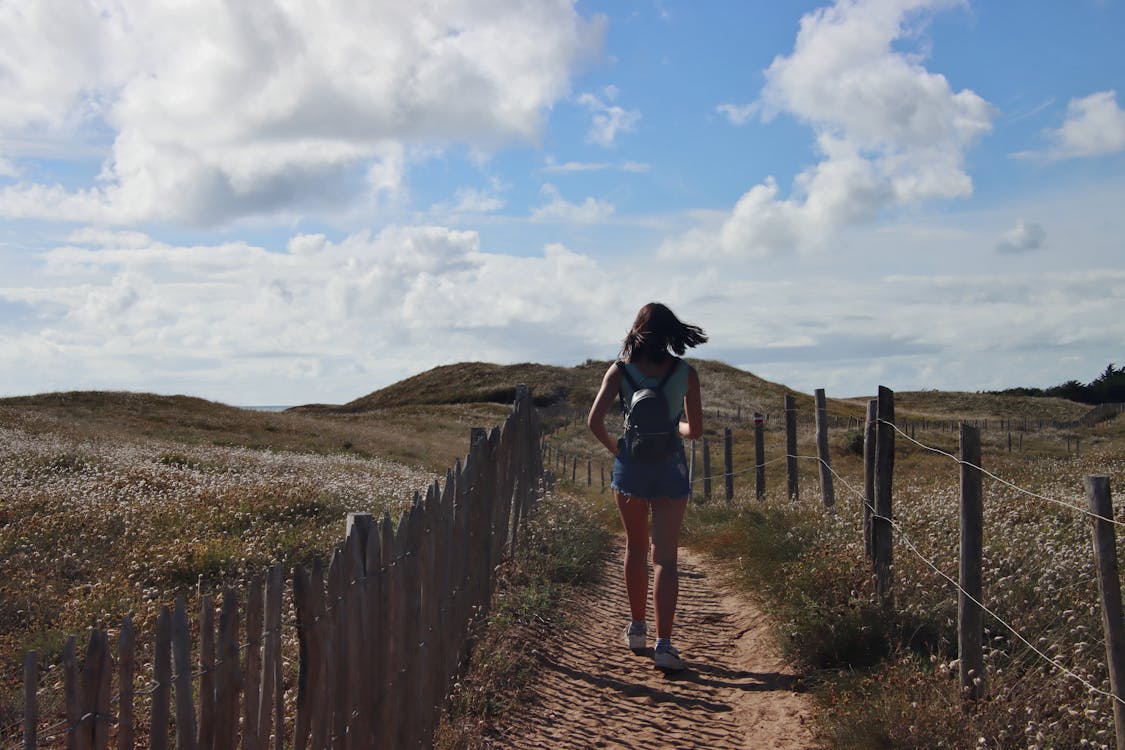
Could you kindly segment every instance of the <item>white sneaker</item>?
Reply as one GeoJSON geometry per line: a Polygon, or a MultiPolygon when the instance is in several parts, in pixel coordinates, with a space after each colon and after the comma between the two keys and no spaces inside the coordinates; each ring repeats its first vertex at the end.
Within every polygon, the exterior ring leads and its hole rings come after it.
{"type": "Polygon", "coordinates": [[[655,649],[654,654],[654,668],[667,672],[674,672],[683,670],[685,667],[685,663],[673,646],[660,646],[655,649]]]}
{"type": "Polygon", "coordinates": [[[624,640],[627,646],[635,653],[642,651],[646,647],[647,635],[647,629],[644,627],[634,629],[633,625],[628,625],[624,632],[624,640]]]}

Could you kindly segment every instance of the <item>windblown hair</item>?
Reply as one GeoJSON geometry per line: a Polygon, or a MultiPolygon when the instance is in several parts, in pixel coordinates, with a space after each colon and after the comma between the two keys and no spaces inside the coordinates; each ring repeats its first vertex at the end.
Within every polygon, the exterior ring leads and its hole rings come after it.
{"type": "Polygon", "coordinates": [[[664,361],[669,355],[669,350],[678,356],[683,356],[687,347],[694,347],[705,342],[709,339],[701,327],[680,321],[668,307],[658,302],[652,302],[643,306],[638,313],[631,329],[625,337],[621,352],[623,360],[630,361],[643,359],[658,363],[664,361]]]}

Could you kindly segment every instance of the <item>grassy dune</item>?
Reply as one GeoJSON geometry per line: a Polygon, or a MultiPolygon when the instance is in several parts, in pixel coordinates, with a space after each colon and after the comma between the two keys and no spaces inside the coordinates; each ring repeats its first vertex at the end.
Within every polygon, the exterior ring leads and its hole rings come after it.
{"type": "MultiPolygon", "coordinates": [[[[62,393],[0,400],[0,671],[5,677],[0,726],[19,717],[18,678],[23,650],[36,647],[47,664],[58,658],[66,636],[98,623],[112,626],[130,612],[145,633],[159,604],[243,580],[275,562],[290,564],[325,555],[342,535],[346,511],[393,513],[465,453],[470,427],[497,425],[507,413],[515,383],[527,383],[560,430],[550,437],[552,447],[605,462],[581,422],[609,362],[590,362],[577,367],[469,364],[438,368],[342,405],[311,405],[280,413],[245,410],[192,398],[128,393],[62,393]]],[[[772,465],[768,502],[753,500],[749,474],[740,475],[735,503],[694,506],[687,527],[692,543],[743,562],[748,587],[774,604],[788,652],[817,675],[817,693],[826,706],[826,732],[840,747],[933,747],[913,736],[949,721],[944,747],[977,746],[973,732],[999,738],[987,746],[1023,747],[1040,733],[1045,747],[1104,729],[1107,703],[1042,667],[995,627],[989,641],[994,699],[963,721],[949,680],[951,596],[915,558],[898,552],[899,614],[872,630],[867,576],[856,534],[859,505],[839,484],[837,512],[827,515],[816,505],[816,464],[801,460],[803,499],[794,506],[783,497],[782,463],[772,465]]],[[[1014,621],[1067,652],[1068,663],[1098,684],[1104,684],[1085,519],[1005,489],[986,496],[989,592],[1014,621]]],[[[986,433],[986,465],[1024,488],[1075,502],[1083,473],[1108,472],[1120,487],[1125,423],[1121,417],[1082,431],[1082,458],[1067,457],[1064,434],[1052,431],[1026,435],[1023,454],[1007,454],[1003,435],[986,433]]],[[[922,553],[955,574],[956,465],[902,441],[896,471],[897,513],[922,553]]],[[[811,411],[813,399],[719,362],[692,360],[702,376],[708,435],[718,439],[725,425],[735,430],[735,467],[753,466],[749,425],[732,419],[756,411],[779,414],[784,394],[795,394],[799,410],[811,411]]],[[[918,417],[1075,419],[1086,407],[1056,400],[928,392],[898,395],[898,414],[918,417]]],[[[860,459],[845,450],[850,434],[841,429],[832,435],[837,470],[848,484],[862,487],[860,459]]],[[[613,521],[612,508],[597,489],[578,488],[583,516],[613,521]]],[[[567,523],[586,529],[560,557],[589,560],[597,525],[567,523]]],[[[830,414],[861,417],[865,401],[829,399],[830,414]]],[[[510,600],[527,603],[523,585],[538,576],[514,571],[510,600]]],[[[955,436],[918,434],[920,440],[955,452],[955,436]]],[[[767,459],[783,454],[780,431],[767,432],[767,459]]],[[[799,454],[815,454],[811,435],[801,435],[799,454]]],[[[557,560],[540,560],[533,570],[558,570],[557,560]]],[[[563,565],[563,579],[581,582],[581,576],[563,565]]]]}

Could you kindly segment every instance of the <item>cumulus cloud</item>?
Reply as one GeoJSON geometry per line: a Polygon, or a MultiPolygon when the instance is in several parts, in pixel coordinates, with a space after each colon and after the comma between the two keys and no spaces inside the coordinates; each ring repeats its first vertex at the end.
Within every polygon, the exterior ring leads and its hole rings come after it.
{"type": "Polygon", "coordinates": [[[601,96],[588,92],[580,95],[576,101],[590,112],[593,120],[590,128],[587,133],[587,138],[590,142],[606,147],[613,146],[619,133],[632,132],[640,118],[640,112],[633,110],[627,110],[611,102],[617,98],[618,92],[615,86],[607,86],[601,91],[601,96]]]}
{"type": "Polygon", "coordinates": [[[1036,223],[1026,221],[1021,219],[1013,228],[1004,233],[996,247],[997,252],[1005,254],[1020,254],[1039,249],[1043,246],[1046,237],[1046,233],[1042,226],[1036,223]]]}
{"type": "MultiPolygon", "coordinates": [[[[1104,368],[1104,355],[1125,338],[1125,272],[1117,269],[1008,273],[1003,263],[965,275],[872,277],[842,271],[850,263],[842,258],[821,277],[749,278],[712,264],[669,280],[668,266],[615,258],[611,265],[556,243],[525,255],[488,252],[477,233],[438,226],[396,226],[335,239],[319,234],[296,234],[277,250],[240,242],[191,246],[166,244],[138,233],[82,229],[65,244],[36,255],[42,267],[17,284],[10,275],[0,279],[1,368],[7,393],[94,387],[186,392],[236,403],[341,402],[439,364],[469,360],[574,363],[593,357],[612,357],[638,305],[657,298],[709,331],[713,342],[694,354],[719,358],[804,391],[823,386],[839,397],[871,393],[877,383],[904,389],[941,386],[974,389],[1024,384],[1027,369],[1077,356],[1092,373],[1104,368]],[[628,294],[621,294],[619,268],[631,267],[628,294]],[[751,315],[730,315],[731,305],[753,305],[751,315]]],[[[1050,384],[1074,376],[1074,360],[1036,382],[1050,384]]]]}
{"type": "Polygon", "coordinates": [[[77,190],[23,182],[0,189],[0,215],[124,223],[167,219],[206,224],[234,220],[243,216],[337,205],[354,197],[397,191],[410,145],[462,143],[486,147],[513,139],[535,139],[550,104],[567,95],[574,66],[601,47],[604,19],[584,20],[567,0],[526,4],[512,0],[415,2],[400,0],[358,5],[340,0],[317,3],[188,3],[173,7],[135,0],[74,5],[63,0],[45,0],[30,5],[0,7],[0,67],[6,84],[0,92],[0,137],[46,135],[60,140],[91,132],[108,134],[113,141],[99,182],[77,190]]]}
{"type": "Polygon", "coordinates": [[[1118,105],[1115,91],[1107,90],[1068,102],[1067,118],[1059,128],[1047,131],[1046,135],[1053,145],[1043,152],[1021,152],[1018,156],[1042,157],[1051,160],[1102,156],[1125,151],[1125,110],[1118,105]]]}
{"type": "MultiPolygon", "coordinates": [[[[785,197],[773,177],[750,189],[720,225],[699,228],[667,243],[664,253],[753,257],[820,247],[841,226],[872,220],[886,209],[936,199],[963,198],[972,194],[972,181],[964,167],[965,151],[991,129],[994,109],[972,90],[954,91],[945,77],[924,68],[922,55],[901,50],[902,43],[920,34],[927,14],[961,5],[957,0],[839,0],[836,4],[803,16],[792,54],[775,58],[765,73],[766,83],[755,106],[765,120],[786,114],[812,127],[821,161],[798,175],[792,193],[785,197]]],[[[740,116],[744,111],[732,109],[725,113],[740,116]]]]}
{"type": "Polygon", "coordinates": [[[549,183],[545,183],[541,189],[541,193],[549,199],[547,203],[532,210],[531,219],[538,221],[559,221],[583,224],[597,223],[607,219],[615,212],[615,206],[611,203],[588,197],[580,204],[572,203],[564,199],[556,187],[549,183]]]}
{"type": "Polygon", "coordinates": [[[76,231],[66,244],[45,252],[34,284],[0,287],[0,303],[20,312],[19,331],[4,331],[12,346],[0,353],[0,369],[14,376],[4,386],[9,389],[42,390],[61,378],[63,387],[127,387],[135,376],[150,388],[172,382],[187,382],[216,394],[273,390],[331,391],[336,399],[353,398],[377,386],[439,364],[465,360],[524,361],[530,341],[551,341],[557,357],[573,362],[589,356],[589,343],[612,319],[614,331],[628,322],[611,290],[612,277],[591,258],[555,244],[521,257],[483,252],[477,233],[436,226],[391,226],[377,233],[358,233],[336,241],[319,234],[298,234],[278,252],[240,242],[197,246],[172,246],[132,232],[76,231]],[[39,371],[19,366],[18,352],[36,348],[39,371]],[[303,375],[270,382],[300,362],[303,375]]]}

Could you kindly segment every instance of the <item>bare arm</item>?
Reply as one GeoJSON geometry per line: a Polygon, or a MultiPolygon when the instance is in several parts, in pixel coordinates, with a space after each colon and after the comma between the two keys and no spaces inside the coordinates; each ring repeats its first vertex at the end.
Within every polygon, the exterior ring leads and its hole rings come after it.
{"type": "Polygon", "coordinates": [[[689,368],[689,376],[688,389],[684,401],[685,405],[684,412],[686,419],[679,423],[679,432],[682,437],[689,439],[699,439],[703,433],[703,418],[699,379],[695,368],[689,368]]]}
{"type": "Polygon", "coordinates": [[[607,371],[604,377],[598,393],[591,407],[587,421],[587,426],[598,440],[602,444],[616,457],[617,453],[617,440],[611,436],[605,426],[604,420],[620,388],[622,376],[618,367],[614,363],[607,371]]]}

